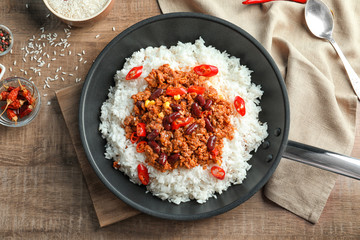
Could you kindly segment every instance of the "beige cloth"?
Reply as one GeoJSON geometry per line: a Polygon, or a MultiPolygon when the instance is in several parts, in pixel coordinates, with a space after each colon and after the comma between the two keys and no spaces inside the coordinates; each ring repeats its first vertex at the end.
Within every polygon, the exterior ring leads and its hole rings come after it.
{"type": "MultiPolygon", "coordinates": [[[[239,26],[252,35],[269,51],[276,62],[285,80],[290,100],[291,122],[289,139],[344,154],[350,155],[353,146],[355,135],[356,109],[357,99],[352,89],[342,63],[329,42],[315,38],[308,30],[304,18],[304,4],[280,1],[254,5],[243,5],[241,0],[158,0],[160,6],[163,13],[186,11],[199,12],[219,17],[229,21],[239,26]]],[[[328,172],[288,160],[282,159],[278,168],[273,176],[264,189],[265,196],[286,209],[314,223],[318,220],[336,180],[336,175],[328,172]]],[[[360,74],[360,46],[360,16],[358,12],[360,8],[360,0],[341,1],[337,0],[323,0],[334,13],[335,26],[334,37],[356,72],[360,74]]]]}

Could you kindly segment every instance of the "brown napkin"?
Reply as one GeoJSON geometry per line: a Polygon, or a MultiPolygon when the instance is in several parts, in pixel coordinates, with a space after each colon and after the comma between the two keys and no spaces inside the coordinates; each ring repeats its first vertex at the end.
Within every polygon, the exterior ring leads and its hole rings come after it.
{"type": "Polygon", "coordinates": [[[139,212],[127,205],[109,191],[96,175],[87,159],[81,142],[78,124],[78,117],[79,105],[82,87],[82,84],[69,87],[56,92],[57,98],[74,146],[83,174],[87,184],[88,188],[100,226],[103,227],[130,217],[140,213],[139,212]]]}
{"type": "MultiPolygon", "coordinates": [[[[357,99],[352,89],[342,63],[330,43],[313,37],[307,28],[304,17],[304,4],[280,1],[254,5],[243,5],[241,0],[185,0],[181,1],[173,0],[158,0],[160,6],[163,13],[184,11],[199,12],[223,18],[241,27],[255,37],[270,52],[277,64],[285,80],[290,100],[291,118],[290,139],[343,154],[350,155],[354,143],[357,99]]],[[[314,223],[318,220],[336,180],[337,175],[308,166],[288,160],[282,159],[281,163],[264,190],[266,197],[292,212],[314,223]]],[[[355,9],[360,9],[360,1],[356,0],[341,1],[335,0],[323,0],[334,13],[335,27],[334,37],[356,72],[360,74],[360,62],[356,61],[360,56],[360,16],[355,9]]]]}

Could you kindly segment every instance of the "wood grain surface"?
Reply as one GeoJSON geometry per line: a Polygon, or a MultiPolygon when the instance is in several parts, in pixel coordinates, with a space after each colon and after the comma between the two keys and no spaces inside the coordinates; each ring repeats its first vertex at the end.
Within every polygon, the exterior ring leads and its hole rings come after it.
{"type": "MultiPolygon", "coordinates": [[[[161,238],[174,239],[360,239],[360,182],[352,179],[340,176],[332,192],[319,222],[313,225],[274,204],[263,197],[261,192],[254,195],[250,200],[229,212],[212,218],[198,221],[168,221],[141,214],[103,228],[99,228],[99,223],[64,120],[58,103],[55,96],[55,91],[80,84],[84,80],[92,62],[107,43],[124,29],[139,21],[161,13],[155,0],[116,0],[114,8],[107,18],[93,26],[82,28],[72,28],[68,41],[71,45],[66,50],[64,57],[60,56],[62,47],[57,48],[48,44],[43,48],[53,59],[56,51],[56,61],[45,60],[52,65],[42,67],[41,76],[33,73],[30,67],[37,67],[38,63],[30,60],[28,55],[25,63],[22,59],[25,55],[25,51],[20,49],[26,46],[34,34],[36,38],[42,37],[40,27],[44,27],[45,34],[57,33],[57,42],[66,37],[66,26],[48,12],[41,0],[2,0],[0,7],[0,23],[6,25],[13,31],[15,40],[13,53],[0,58],[0,62],[8,68],[4,76],[26,76],[22,69],[27,71],[26,77],[31,77],[40,89],[42,98],[41,110],[36,120],[28,126],[20,128],[7,128],[0,125],[2,152],[0,160],[0,239],[157,239],[161,238]],[[64,80],[49,81],[50,88],[43,88],[47,77],[55,78],[56,70],[61,67],[59,74],[65,71],[64,80]],[[80,79],[80,83],[75,82],[80,79]]],[[[360,133],[359,128],[353,155],[360,158],[360,133]]]]}

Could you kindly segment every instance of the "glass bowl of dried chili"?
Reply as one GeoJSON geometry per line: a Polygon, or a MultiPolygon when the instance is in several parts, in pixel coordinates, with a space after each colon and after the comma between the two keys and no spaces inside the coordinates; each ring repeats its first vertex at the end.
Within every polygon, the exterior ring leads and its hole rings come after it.
{"type": "Polygon", "coordinates": [[[23,78],[19,77],[10,77],[0,82],[0,124],[5,126],[12,127],[19,127],[24,126],[28,124],[35,119],[40,109],[41,101],[39,92],[37,88],[33,82],[23,78]]]}
{"type": "Polygon", "coordinates": [[[13,45],[13,35],[11,31],[8,27],[5,26],[0,24],[0,56],[2,56],[10,52],[13,45]]]}

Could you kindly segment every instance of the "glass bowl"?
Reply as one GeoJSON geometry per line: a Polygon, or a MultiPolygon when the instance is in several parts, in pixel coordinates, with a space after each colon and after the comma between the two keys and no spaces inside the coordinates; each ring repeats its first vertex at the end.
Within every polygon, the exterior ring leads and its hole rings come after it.
{"type": "MultiPolygon", "coordinates": [[[[2,29],[9,33],[10,37],[10,44],[8,48],[4,51],[0,51],[0,56],[6,55],[11,50],[13,46],[14,40],[13,35],[10,29],[4,25],[1,25],[0,23],[0,29],[2,29]]],[[[2,36],[0,36],[1,38],[2,38],[2,36]]],[[[2,39],[0,39],[0,40],[1,41],[2,39]]]]}
{"type": "MultiPolygon", "coordinates": [[[[30,106],[25,98],[22,99],[23,105],[19,110],[15,110],[18,115],[17,121],[13,121],[8,118],[6,110],[0,117],[0,124],[5,126],[12,127],[20,127],[24,126],[28,124],[35,119],[38,114],[41,105],[41,101],[40,94],[36,86],[30,81],[26,79],[19,77],[10,77],[0,82],[0,93],[7,90],[8,87],[15,87],[15,88],[20,86],[19,82],[20,80],[21,85],[28,89],[35,100],[33,104],[31,104],[32,110],[28,115],[21,117],[19,113],[30,106]]],[[[2,100],[0,103],[0,109],[7,105],[7,101],[2,100]]],[[[5,110],[1,109],[1,113],[5,110]]]]}

